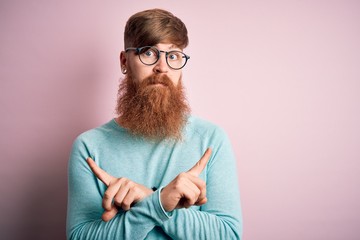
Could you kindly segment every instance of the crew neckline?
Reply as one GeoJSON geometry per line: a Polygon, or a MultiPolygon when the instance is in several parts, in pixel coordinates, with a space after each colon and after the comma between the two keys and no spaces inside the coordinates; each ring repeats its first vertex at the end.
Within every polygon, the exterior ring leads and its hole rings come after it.
{"type": "Polygon", "coordinates": [[[126,129],[119,124],[116,120],[116,118],[114,118],[110,121],[111,123],[115,128],[119,130],[126,131],[126,129]]]}

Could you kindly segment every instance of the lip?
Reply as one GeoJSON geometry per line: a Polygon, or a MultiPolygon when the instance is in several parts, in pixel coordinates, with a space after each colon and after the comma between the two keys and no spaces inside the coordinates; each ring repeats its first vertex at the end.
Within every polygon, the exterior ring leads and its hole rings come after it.
{"type": "Polygon", "coordinates": [[[155,83],[150,86],[159,87],[166,87],[166,85],[162,83],[155,83]]]}

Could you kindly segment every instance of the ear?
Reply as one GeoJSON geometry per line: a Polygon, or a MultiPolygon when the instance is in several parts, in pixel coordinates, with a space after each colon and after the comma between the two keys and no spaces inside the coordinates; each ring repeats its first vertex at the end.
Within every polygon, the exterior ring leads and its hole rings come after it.
{"type": "Polygon", "coordinates": [[[124,69],[127,69],[127,62],[126,55],[125,51],[122,51],[120,54],[120,68],[122,69],[126,68],[124,69]]]}

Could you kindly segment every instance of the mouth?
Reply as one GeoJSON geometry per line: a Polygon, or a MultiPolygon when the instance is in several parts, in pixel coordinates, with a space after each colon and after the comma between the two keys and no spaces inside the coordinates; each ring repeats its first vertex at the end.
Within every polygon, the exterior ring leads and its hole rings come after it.
{"type": "Polygon", "coordinates": [[[164,75],[165,76],[159,75],[153,75],[155,76],[150,76],[144,83],[149,86],[154,87],[170,87],[171,81],[171,80],[164,75]]]}
{"type": "Polygon", "coordinates": [[[154,83],[149,86],[158,87],[167,87],[167,85],[163,83],[159,82],[155,83],[154,83]]]}

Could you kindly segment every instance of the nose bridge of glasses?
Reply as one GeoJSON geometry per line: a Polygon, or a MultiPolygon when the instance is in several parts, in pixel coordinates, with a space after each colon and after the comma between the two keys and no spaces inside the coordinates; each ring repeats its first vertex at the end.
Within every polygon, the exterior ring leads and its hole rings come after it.
{"type": "Polygon", "coordinates": [[[164,56],[163,61],[167,63],[167,59],[168,53],[167,51],[157,49],[158,53],[158,62],[161,62],[162,57],[161,56],[163,52],[164,54],[163,53],[164,56]]]}
{"type": "Polygon", "coordinates": [[[167,57],[168,53],[167,51],[162,50],[158,50],[158,58],[161,58],[161,53],[164,53],[165,59],[167,57]]]}

